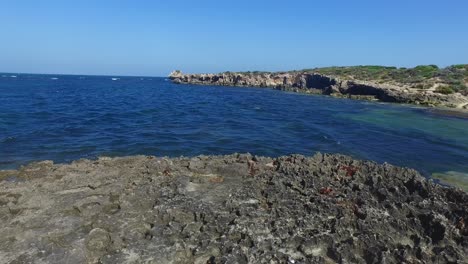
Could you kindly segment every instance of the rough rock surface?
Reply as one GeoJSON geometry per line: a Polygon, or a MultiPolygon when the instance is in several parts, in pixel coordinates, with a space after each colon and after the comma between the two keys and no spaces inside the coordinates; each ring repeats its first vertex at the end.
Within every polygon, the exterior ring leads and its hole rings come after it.
{"type": "Polygon", "coordinates": [[[225,156],[202,156],[191,158],[161,158],[141,156],[76,161],[70,164],[56,165],[51,162],[39,162],[11,171],[0,171],[0,263],[433,263],[465,263],[468,258],[468,195],[460,190],[441,186],[423,178],[415,170],[353,159],[346,156],[317,154],[312,157],[293,155],[274,159],[243,154],[225,156]]]}
{"type": "Polygon", "coordinates": [[[341,97],[346,97],[358,99],[377,100],[388,102],[418,104],[430,106],[438,106],[456,108],[468,109],[468,97],[459,93],[449,94],[443,94],[437,93],[432,90],[417,89],[404,85],[399,86],[391,84],[379,83],[375,83],[367,81],[351,80],[344,80],[331,76],[327,76],[312,72],[293,72],[271,73],[231,73],[231,72],[216,74],[184,74],[179,71],[174,71],[168,76],[173,82],[181,84],[199,84],[212,85],[235,86],[270,87],[282,90],[307,93],[323,94],[341,97]]]}

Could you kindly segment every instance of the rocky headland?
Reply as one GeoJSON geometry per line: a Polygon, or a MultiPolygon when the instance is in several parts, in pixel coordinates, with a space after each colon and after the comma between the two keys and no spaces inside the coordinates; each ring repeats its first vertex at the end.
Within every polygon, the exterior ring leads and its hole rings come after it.
{"type": "Polygon", "coordinates": [[[278,72],[227,72],[216,74],[185,74],[180,71],[173,71],[168,77],[175,83],[232,86],[269,87],[282,90],[306,93],[319,94],[358,99],[375,100],[386,102],[403,103],[464,109],[468,109],[468,65],[458,65],[443,69],[439,69],[434,66],[421,66],[411,69],[399,69],[392,67],[368,66],[320,68],[300,71],[278,72]]]}
{"type": "Polygon", "coordinates": [[[468,194],[458,189],[445,187],[427,180],[414,170],[359,160],[340,155],[317,154],[312,157],[294,155],[275,158],[253,156],[249,154],[236,154],[225,156],[202,156],[190,158],[161,158],[149,156],[79,160],[69,164],[55,164],[50,161],[34,163],[16,170],[0,171],[0,263],[465,263],[468,258],[468,194]]]}

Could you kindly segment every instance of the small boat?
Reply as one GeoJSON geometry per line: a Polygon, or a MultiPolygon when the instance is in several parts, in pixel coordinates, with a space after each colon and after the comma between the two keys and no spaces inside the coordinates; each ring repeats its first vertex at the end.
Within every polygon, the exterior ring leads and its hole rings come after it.
{"type": "Polygon", "coordinates": [[[113,81],[116,81],[120,79],[121,78],[112,78],[113,81]]]}
{"type": "Polygon", "coordinates": [[[51,80],[58,80],[58,78],[54,77],[52,77],[51,80]]]}

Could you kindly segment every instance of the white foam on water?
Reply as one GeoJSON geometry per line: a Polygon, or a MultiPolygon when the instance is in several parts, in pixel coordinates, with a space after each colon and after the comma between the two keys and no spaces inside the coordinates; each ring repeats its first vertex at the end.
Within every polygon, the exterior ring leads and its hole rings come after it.
{"type": "Polygon", "coordinates": [[[52,77],[51,80],[58,80],[58,78],[54,77],[52,77]]]}
{"type": "Polygon", "coordinates": [[[12,75],[9,77],[13,78],[17,78],[17,76],[16,75],[12,75]]]}
{"type": "Polygon", "coordinates": [[[112,78],[113,81],[116,81],[120,79],[121,78],[112,78]]]}

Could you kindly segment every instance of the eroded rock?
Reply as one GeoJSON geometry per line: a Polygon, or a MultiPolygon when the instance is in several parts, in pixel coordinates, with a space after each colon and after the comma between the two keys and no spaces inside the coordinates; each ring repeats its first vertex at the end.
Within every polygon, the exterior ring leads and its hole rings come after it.
{"type": "Polygon", "coordinates": [[[174,83],[185,84],[198,84],[211,85],[234,86],[269,87],[282,90],[312,94],[322,94],[355,99],[372,100],[377,100],[385,102],[401,103],[405,103],[429,106],[438,106],[454,108],[467,109],[468,105],[468,96],[459,93],[447,94],[443,94],[437,93],[432,90],[415,89],[406,84],[394,84],[373,82],[351,79],[342,79],[313,72],[308,71],[274,72],[266,72],[256,73],[252,72],[242,73],[227,72],[216,74],[184,74],[180,71],[174,71],[168,76],[174,83]]]}
{"type": "Polygon", "coordinates": [[[0,263],[343,263],[448,263],[463,263],[468,255],[468,195],[461,190],[441,186],[425,179],[414,170],[365,161],[354,160],[347,156],[320,154],[310,157],[295,155],[277,158],[259,157],[248,154],[235,154],[226,156],[204,156],[172,159],[141,156],[92,160],[82,160],[68,164],[37,163],[10,173],[24,177],[22,181],[0,181],[0,263]]]}

